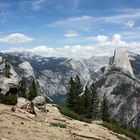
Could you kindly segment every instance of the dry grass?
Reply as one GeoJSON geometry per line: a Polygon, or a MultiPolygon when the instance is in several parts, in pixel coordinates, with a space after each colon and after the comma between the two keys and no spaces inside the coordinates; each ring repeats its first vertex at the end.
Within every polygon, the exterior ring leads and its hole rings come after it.
{"type": "Polygon", "coordinates": [[[57,108],[49,104],[47,105],[47,109],[50,111],[47,113],[43,113],[39,111],[37,111],[37,117],[23,110],[19,109],[16,108],[16,112],[11,112],[11,107],[13,106],[8,106],[0,104],[0,139],[11,140],[89,140],[90,138],[94,138],[102,140],[119,140],[115,133],[111,132],[107,129],[100,125],[94,124],[90,124],[71,119],[60,114],[60,113],[57,108]],[[67,127],[60,128],[62,127],[55,127],[51,124],[63,124],[67,127]]]}

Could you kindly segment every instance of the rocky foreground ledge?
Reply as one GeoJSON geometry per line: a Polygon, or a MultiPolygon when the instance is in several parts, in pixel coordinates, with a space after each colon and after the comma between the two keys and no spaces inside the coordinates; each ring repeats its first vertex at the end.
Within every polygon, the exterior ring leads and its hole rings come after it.
{"type": "Polygon", "coordinates": [[[95,123],[90,124],[83,122],[78,121],[62,115],[54,105],[48,104],[46,105],[46,109],[49,111],[46,113],[36,109],[36,112],[37,116],[31,114],[27,112],[23,109],[18,109],[20,108],[15,107],[15,111],[11,111],[12,106],[8,106],[6,105],[0,104],[0,140],[119,140],[121,136],[125,139],[129,140],[130,139],[122,135],[117,134],[111,131],[110,131],[102,126],[95,123]]]}

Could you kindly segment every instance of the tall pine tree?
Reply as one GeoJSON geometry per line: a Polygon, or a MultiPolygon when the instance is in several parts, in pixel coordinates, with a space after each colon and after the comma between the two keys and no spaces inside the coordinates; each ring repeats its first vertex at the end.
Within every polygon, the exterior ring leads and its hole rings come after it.
{"type": "Polygon", "coordinates": [[[83,101],[84,106],[83,110],[84,112],[84,116],[87,118],[91,118],[92,117],[92,113],[91,112],[92,108],[90,107],[92,107],[91,102],[91,93],[87,85],[86,85],[83,96],[84,100],[83,101]]]}
{"type": "Polygon", "coordinates": [[[103,121],[109,122],[110,120],[110,116],[109,111],[108,102],[105,94],[103,97],[103,99],[101,105],[101,116],[103,121]]]}
{"type": "Polygon", "coordinates": [[[94,84],[94,83],[90,86],[91,96],[91,106],[90,113],[91,113],[93,118],[95,119],[99,119],[100,115],[100,100],[97,90],[96,92],[96,88],[94,84]]]}
{"type": "Polygon", "coordinates": [[[67,106],[72,110],[74,110],[75,105],[74,102],[75,88],[75,80],[74,82],[73,77],[71,77],[69,83],[68,82],[67,93],[67,106]]]}
{"type": "Polygon", "coordinates": [[[74,99],[74,103],[75,109],[73,110],[77,113],[81,112],[80,111],[81,100],[79,99],[81,99],[80,96],[81,95],[83,91],[83,87],[80,80],[79,76],[77,75],[75,78],[75,85],[74,90],[75,88],[74,99]]]}
{"type": "Polygon", "coordinates": [[[8,78],[10,78],[10,69],[11,67],[7,58],[5,57],[4,61],[5,65],[5,67],[3,71],[4,72],[4,76],[8,78]]]}
{"type": "Polygon", "coordinates": [[[75,78],[74,80],[71,76],[67,89],[67,105],[69,108],[77,113],[81,112],[80,111],[80,107],[81,103],[80,96],[83,90],[83,88],[79,77],[78,74],[75,78]]]}
{"type": "Polygon", "coordinates": [[[74,80],[71,76],[68,86],[67,91],[67,106],[72,110],[75,112],[84,116],[87,118],[90,118],[99,119],[100,113],[100,101],[99,96],[97,91],[96,93],[96,88],[94,84],[92,84],[89,88],[86,84],[85,89],[83,93],[83,87],[80,80],[79,76],[76,76],[74,80]]]}
{"type": "Polygon", "coordinates": [[[34,99],[38,94],[36,83],[34,78],[29,88],[28,98],[30,101],[34,99]]]}
{"type": "Polygon", "coordinates": [[[20,82],[20,86],[18,95],[21,97],[26,98],[27,98],[27,92],[26,94],[27,90],[26,82],[23,78],[20,82]]]}

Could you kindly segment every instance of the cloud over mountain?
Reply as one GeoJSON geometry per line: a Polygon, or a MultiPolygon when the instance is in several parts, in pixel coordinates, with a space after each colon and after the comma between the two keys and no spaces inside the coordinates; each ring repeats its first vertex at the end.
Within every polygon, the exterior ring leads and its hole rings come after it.
{"type": "Polygon", "coordinates": [[[33,38],[20,33],[13,33],[15,34],[11,34],[3,37],[0,37],[0,42],[13,43],[23,43],[30,42],[34,40],[33,38]]]}

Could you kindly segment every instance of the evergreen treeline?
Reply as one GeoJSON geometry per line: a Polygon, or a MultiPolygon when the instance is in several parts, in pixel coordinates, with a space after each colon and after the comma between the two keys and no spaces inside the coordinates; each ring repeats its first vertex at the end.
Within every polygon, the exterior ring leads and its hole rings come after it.
{"type": "Polygon", "coordinates": [[[23,78],[20,82],[20,86],[18,95],[21,97],[26,98],[27,98],[27,92],[26,94],[27,90],[27,87],[26,82],[23,78]]]}
{"type": "Polygon", "coordinates": [[[34,79],[33,80],[31,83],[31,84],[28,88],[26,82],[23,78],[20,82],[20,86],[18,91],[18,95],[17,97],[17,92],[16,94],[11,92],[10,91],[9,95],[1,95],[0,93],[0,103],[11,105],[15,105],[17,102],[17,100],[18,96],[21,97],[25,98],[31,101],[38,95],[36,83],[34,79]]]}
{"type": "Polygon", "coordinates": [[[80,81],[78,74],[75,78],[71,77],[69,83],[68,82],[67,93],[67,107],[71,110],[78,114],[83,116],[83,117],[96,119],[102,119],[104,121],[109,121],[109,118],[108,105],[107,101],[106,96],[104,96],[102,102],[100,96],[99,96],[94,83],[88,86],[87,84],[84,88],[82,85],[80,81]]]}
{"type": "Polygon", "coordinates": [[[29,101],[33,100],[38,94],[36,83],[34,78],[29,88],[29,90],[28,97],[29,101]]]}
{"type": "Polygon", "coordinates": [[[8,78],[10,78],[11,73],[10,72],[10,68],[11,68],[10,64],[8,60],[8,58],[4,58],[4,60],[5,68],[3,70],[4,76],[8,78]]]}
{"type": "Polygon", "coordinates": [[[21,97],[23,97],[31,101],[32,100],[38,95],[37,87],[35,79],[33,79],[30,86],[28,88],[26,82],[23,78],[20,82],[20,86],[18,95],[21,97]]]}

